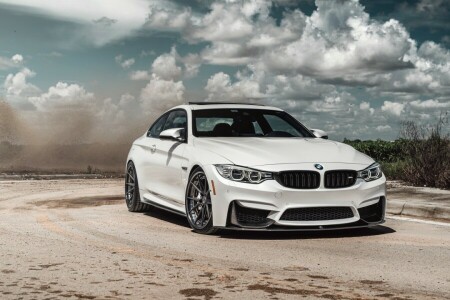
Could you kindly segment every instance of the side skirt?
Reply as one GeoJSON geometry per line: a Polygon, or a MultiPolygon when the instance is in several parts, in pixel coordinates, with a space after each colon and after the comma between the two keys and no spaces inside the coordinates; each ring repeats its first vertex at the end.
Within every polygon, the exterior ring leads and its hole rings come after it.
{"type": "Polygon", "coordinates": [[[175,214],[186,217],[186,214],[182,212],[165,206],[150,200],[144,197],[144,199],[143,203],[145,203],[158,208],[175,214]]]}

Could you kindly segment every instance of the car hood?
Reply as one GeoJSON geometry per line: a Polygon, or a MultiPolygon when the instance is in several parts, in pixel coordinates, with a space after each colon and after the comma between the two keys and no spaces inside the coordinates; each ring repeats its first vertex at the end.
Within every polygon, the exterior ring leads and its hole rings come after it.
{"type": "Polygon", "coordinates": [[[343,163],[369,165],[374,162],[373,159],[357,151],[350,146],[342,143],[329,140],[314,138],[278,138],[238,137],[208,138],[195,138],[194,143],[195,147],[213,152],[229,160],[237,165],[253,167],[258,166],[277,164],[316,163],[343,163]]]}

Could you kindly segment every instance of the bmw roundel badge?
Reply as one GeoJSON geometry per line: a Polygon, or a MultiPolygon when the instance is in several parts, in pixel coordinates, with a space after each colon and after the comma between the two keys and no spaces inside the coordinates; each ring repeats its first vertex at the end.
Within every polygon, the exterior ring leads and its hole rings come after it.
{"type": "Polygon", "coordinates": [[[323,170],[323,166],[320,164],[316,164],[314,165],[316,169],[321,170],[323,170]]]}

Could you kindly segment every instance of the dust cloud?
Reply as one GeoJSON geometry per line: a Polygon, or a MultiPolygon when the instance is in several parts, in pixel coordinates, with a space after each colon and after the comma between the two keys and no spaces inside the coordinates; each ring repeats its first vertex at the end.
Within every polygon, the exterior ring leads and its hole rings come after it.
{"type": "Polygon", "coordinates": [[[36,111],[17,111],[4,101],[0,101],[0,172],[63,172],[67,173],[92,171],[97,172],[123,172],[126,161],[126,157],[132,141],[144,133],[153,120],[154,116],[149,117],[143,116],[135,116],[131,118],[102,118],[91,110],[70,108],[44,112],[36,111]]]}

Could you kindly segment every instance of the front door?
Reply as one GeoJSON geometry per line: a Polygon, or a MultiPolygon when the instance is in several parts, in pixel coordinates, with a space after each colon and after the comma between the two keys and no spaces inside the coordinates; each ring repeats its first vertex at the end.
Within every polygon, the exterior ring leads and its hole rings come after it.
{"type": "Polygon", "coordinates": [[[173,141],[159,138],[159,133],[165,130],[175,128],[184,128],[187,133],[187,115],[185,110],[174,110],[169,113],[162,130],[158,133],[158,137],[154,136],[149,137],[150,144],[150,163],[146,169],[147,187],[148,191],[155,196],[173,205],[184,205],[184,194],[185,188],[182,182],[182,166],[186,166],[187,164],[183,155],[186,147],[186,142],[173,141]]]}

